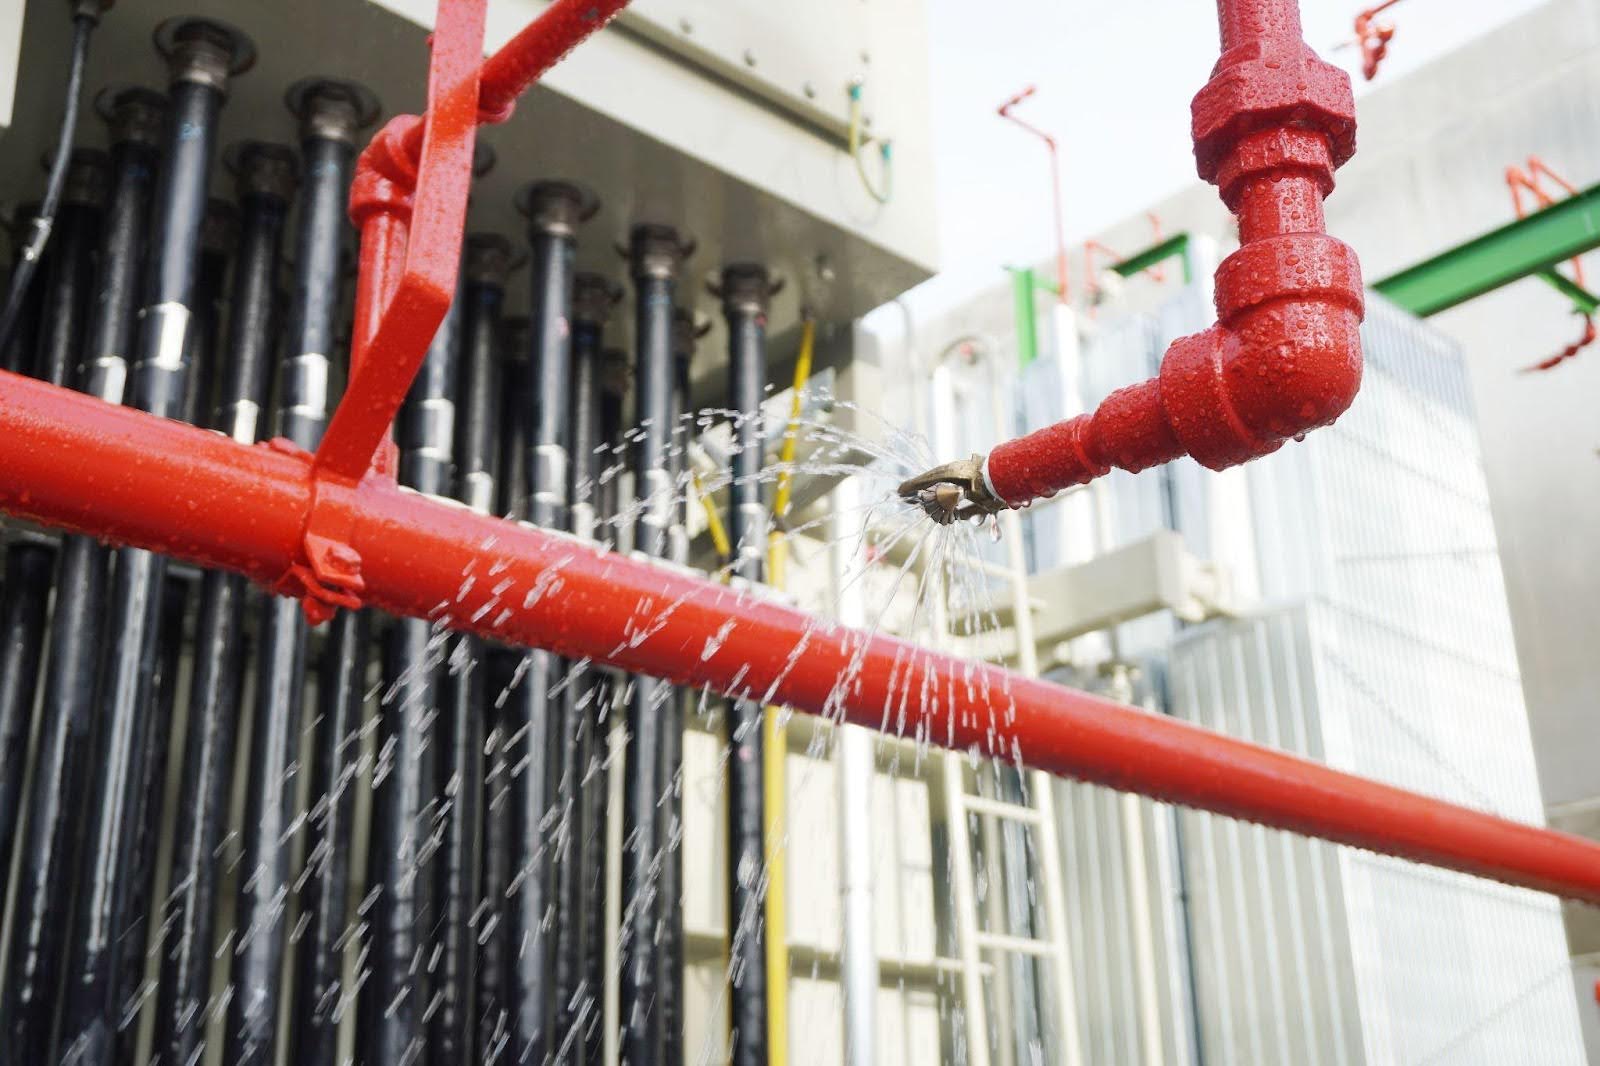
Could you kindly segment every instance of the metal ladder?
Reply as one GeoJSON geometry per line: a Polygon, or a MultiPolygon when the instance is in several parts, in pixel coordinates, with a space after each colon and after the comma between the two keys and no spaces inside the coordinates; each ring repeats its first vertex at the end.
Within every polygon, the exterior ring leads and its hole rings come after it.
{"type": "MultiPolygon", "coordinates": [[[[978,795],[968,790],[968,756],[952,752],[943,755],[944,816],[948,835],[954,927],[966,1029],[968,1066],[991,1066],[988,1011],[983,984],[983,951],[1032,957],[1047,963],[1049,994],[1045,1000],[1054,1009],[1059,1061],[1068,1066],[1083,1066],[1067,927],[1060,840],[1058,835],[1052,778],[1041,771],[1026,771],[1024,779],[1028,802],[1019,804],[978,795]],[[968,820],[969,814],[991,820],[991,826],[1014,822],[1020,830],[1013,839],[1020,845],[1028,828],[1032,827],[1039,864],[1034,872],[1042,903],[1043,936],[1029,937],[998,933],[981,928],[973,846],[968,820]]],[[[1007,568],[1012,586],[1018,671],[1029,678],[1039,675],[1020,522],[1015,511],[1003,511],[999,516],[1008,553],[1007,568]]],[[[944,642],[949,632],[942,592],[934,596],[933,636],[936,643],[944,642]]]]}

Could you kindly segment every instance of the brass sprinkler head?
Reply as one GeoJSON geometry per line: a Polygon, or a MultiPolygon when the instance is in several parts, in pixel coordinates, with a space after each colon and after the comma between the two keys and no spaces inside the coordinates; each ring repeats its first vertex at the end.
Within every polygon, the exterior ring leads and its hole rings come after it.
{"type": "Polygon", "coordinates": [[[941,525],[949,525],[959,520],[981,518],[1007,508],[1006,504],[990,492],[983,476],[984,457],[976,454],[969,458],[940,465],[905,481],[899,486],[898,495],[907,502],[920,507],[932,520],[941,525]]]}

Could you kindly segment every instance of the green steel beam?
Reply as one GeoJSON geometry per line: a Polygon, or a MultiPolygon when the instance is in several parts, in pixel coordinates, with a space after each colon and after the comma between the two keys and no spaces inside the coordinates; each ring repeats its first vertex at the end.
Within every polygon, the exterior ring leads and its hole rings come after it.
{"type": "Polygon", "coordinates": [[[1553,268],[1537,271],[1536,275],[1567,297],[1573,304],[1575,309],[1581,314],[1592,315],[1600,310],[1600,298],[1553,268]]]}
{"type": "Polygon", "coordinates": [[[1037,317],[1034,293],[1038,285],[1034,271],[1027,268],[1009,268],[1012,278],[1018,359],[1021,367],[1026,368],[1037,358],[1038,351],[1037,338],[1037,317]]]}
{"type": "Polygon", "coordinates": [[[1433,315],[1525,277],[1539,275],[1569,296],[1579,308],[1597,306],[1596,297],[1553,272],[1555,265],[1600,246],[1600,184],[1374,283],[1374,290],[1422,318],[1433,315]]]}
{"type": "Polygon", "coordinates": [[[1112,265],[1111,269],[1125,279],[1144,271],[1169,258],[1176,256],[1181,257],[1185,284],[1192,282],[1192,268],[1189,247],[1190,239],[1188,233],[1178,233],[1159,242],[1112,265]]]}

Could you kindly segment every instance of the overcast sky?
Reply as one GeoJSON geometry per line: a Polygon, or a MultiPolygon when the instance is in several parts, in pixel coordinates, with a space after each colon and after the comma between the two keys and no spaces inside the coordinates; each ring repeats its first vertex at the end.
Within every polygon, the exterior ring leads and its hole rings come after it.
{"type": "MultiPolygon", "coordinates": [[[[1003,100],[1032,82],[1039,90],[1018,113],[1056,135],[1062,146],[1068,239],[1075,240],[1142,209],[1195,179],[1188,132],[1188,100],[1205,80],[1217,54],[1215,4],[1205,0],[929,0],[932,94],[942,263],[948,276],[937,287],[947,294],[992,277],[1002,263],[1047,258],[1052,248],[1048,175],[1044,145],[994,113],[1003,100]]],[[[1491,32],[1542,0],[1404,0],[1389,13],[1398,30],[1376,83],[1380,85],[1475,37],[1491,32]]],[[[1356,49],[1333,51],[1333,46],[1350,38],[1354,15],[1371,0],[1301,0],[1307,39],[1321,54],[1354,70],[1357,95],[1364,91],[1356,49]]]]}

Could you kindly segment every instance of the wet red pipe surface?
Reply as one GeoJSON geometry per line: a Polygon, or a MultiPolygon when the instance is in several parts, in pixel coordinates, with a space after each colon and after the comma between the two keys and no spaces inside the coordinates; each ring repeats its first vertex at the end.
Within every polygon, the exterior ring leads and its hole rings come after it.
{"type": "Polygon", "coordinates": [[[1348,76],[1320,59],[1303,43],[1296,0],[1218,0],[1222,56],[1190,108],[1198,175],[1214,184],[1238,222],[1241,246],[1219,266],[1215,280],[1216,326],[1173,342],[1156,377],[1112,394],[1096,410],[999,445],[989,454],[984,473],[995,496],[1014,508],[1104,475],[1115,467],[1135,472],[1187,455],[1216,470],[1270,454],[1287,440],[1334,421],[1355,399],[1362,367],[1359,327],[1363,312],[1362,280],[1356,256],[1348,246],[1326,234],[1322,203],[1333,187],[1333,172],[1354,154],[1354,108],[1348,76]]]}
{"type": "MultiPolygon", "coordinates": [[[[1057,774],[1594,903],[1600,903],[1600,844],[1452,805],[1058,686],[827,623],[768,599],[400,489],[384,476],[371,475],[356,486],[324,485],[361,559],[368,603],[398,614],[426,617],[491,638],[761,699],[962,750],[1014,760],[1057,774]]],[[[0,509],[43,523],[132,544],[276,585],[296,562],[310,499],[310,458],[264,445],[255,447],[13,374],[0,373],[0,439],[7,442],[0,478],[0,509]]]]}

